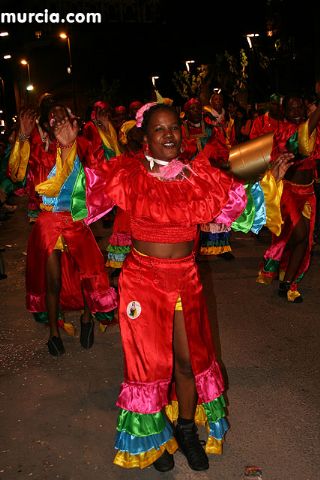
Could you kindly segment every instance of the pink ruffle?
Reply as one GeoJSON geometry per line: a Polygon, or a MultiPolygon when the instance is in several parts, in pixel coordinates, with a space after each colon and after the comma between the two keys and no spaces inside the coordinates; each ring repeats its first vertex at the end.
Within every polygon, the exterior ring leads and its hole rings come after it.
{"type": "Polygon", "coordinates": [[[197,403],[207,403],[212,401],[223,393],[224,389],[224,382],[219,365],[215,360],[208,370],[199,374],[195,376],[196,387],[199,399],[197,403]]]}
{"type": "Polygon", "coordinates": [[[222,209],[221,213],[214,219],[214,223],[218,223],[226,225],[228,227],[240,216],[243,211],[245,207],[247,202],[247,198],[245,190],[243,184],[232,184],[232,185],[229,191],[229,198],[227,203],[222,209]]]}
{"type": "Polygon", "coordinates": [[[83,221],[88,225],[98,220],[112,210],[114,203],[108,195],[107,195],[105,187],[105,178],[103,174],[98,169],[94,170],[87,167],[84,167],[86,179],[86,196],[88,215],[83,221]]]}
{"type": "Polygon", "coordinates": [[[117,406],[123,409],[143,414],[150,414],[159,412],[164,406],[168,404],[168,391],[171,380],[164,380],[157,382],[150,383],[126,382],[122,383],[121,390],[117,402],[117,406]]]}
{"type": "Polygon", "coordinates": [[[131,246],[132,242],[131,237],[131,235],[126,233],[121,233],[115,232],[110,236],[109,243],[110,245],[117,246],[131,246]]]}

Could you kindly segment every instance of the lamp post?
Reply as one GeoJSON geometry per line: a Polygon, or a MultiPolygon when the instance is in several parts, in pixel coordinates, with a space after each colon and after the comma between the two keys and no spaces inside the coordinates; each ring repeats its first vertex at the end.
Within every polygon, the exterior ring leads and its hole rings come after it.
{"type": "Polygon", "coordinates": [[[69,64],[67,68],[67,73],[71,76],[72,86],[73,107],[74,111],[76,111],[76,98],[75,85],[73,67],[72,63],[71,46],[71,42],[70,37],[67,33],[63,32],[59,33],[59,38],[63,40],[67,40],[68,54],[68,56],[69,64]]]}
{"type": "Polygon", "coordinates": [[[189,74],[190,72],[190,64],[195,63],[195,60],[188,60],[186,61],[185,62],[187,71],[188,71],[189,74]]]}
{"type": "Polygon", "coordinates": [[[25,59],[22,59],[20,62],[20,64],[27,67],[28,77],[28,82],[26,88],[26,92],[27,90],[28,94],[34,90],[34,87],[32,83],[31,84],[30,66],[29,62],[25,59]]]}

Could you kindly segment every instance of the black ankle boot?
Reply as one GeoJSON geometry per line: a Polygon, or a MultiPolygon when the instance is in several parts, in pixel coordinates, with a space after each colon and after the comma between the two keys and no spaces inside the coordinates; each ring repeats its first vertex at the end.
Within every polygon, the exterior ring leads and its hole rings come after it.
{"type": "Polygon", "coordinates": [[[88,322],[84,323],[82,320],[83,316],[81,314],[80,321],[81,328],[80,337],[80,343],[82,347],[86,349],[90,349],[92,346],[94,342],[94,320],[92,319],[88,322]]]}
{"type": "Polygon", "coordinates": [[[278,295],[281,297],[287,297],[287,293],[289,289],[290,291],[290,282],[286,281],[281,281],[280,283],[279,281],[278,295]]]}
{"type": "Polygon", "coordinates": [[[48,349],[50,354],[54,356],[60,356],[64,354],[65,352],[64,346],[62,341],[60,337],[54,336],[52,337],[50,337],[47,343],[48,349]]]}
{"type": "Polygon", "coordinates": [[[174,467],[174,459],[172,454],[170,454],[166,449],[163,454],[154,462],[153,463],[154,468],[158,471],[162,472],[166,472],[172,470],[174,467]]]}
{"type": "Polygon", "coordinates": [[[186,425],[181,425],[177,424],[175,431],[175,437],[181,450],[186,457],[189,465],[191,469],[198,471],[205,470],[209,468],[209,463],[208,458],[200,442],[196,425],[193,422],[186,425]]]}

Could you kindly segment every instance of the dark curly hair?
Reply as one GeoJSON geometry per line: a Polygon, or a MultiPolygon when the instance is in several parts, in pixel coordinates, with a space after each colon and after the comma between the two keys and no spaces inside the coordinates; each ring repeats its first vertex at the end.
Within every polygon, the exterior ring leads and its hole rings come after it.
{"type": "Polygon", "coordinates": [[[154,113],[160,110],[163,110],[167,111],[172,112],[177,116],[177,119],[180,125],[180,118],[178,113],[175,107],[160,103],[153,106],[146,111],[144,113],[141,128],[145,133],[147,129],[151,118],[154,113]]]}

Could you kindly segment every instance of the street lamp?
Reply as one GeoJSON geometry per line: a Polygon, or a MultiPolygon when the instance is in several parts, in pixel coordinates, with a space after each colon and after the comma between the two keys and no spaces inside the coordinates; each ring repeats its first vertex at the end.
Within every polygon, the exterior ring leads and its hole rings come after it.
{"type": "Polygon", "coordinates": [[[3,31],[1,32],[0,33],[0,37],[4,37],[9,36],[9,33],[7,31],[3,31]]]}
{"type": "Polygon", "coordinates": [[[260,36],[259,33],[250,33],[252,34],[247,34],[246,37],[250,49],[253,49],[253,46],[251,38],[258,37],[260,36]]]}
{"type": "Polygon", "coordinates": [[[189,60],[185,62],[188,73],[190,73],[190,64],[195,63],[195,60],[189,60]]]}
{"type": "Polygon", "coordinates": [[[152,76],[151,78],[153,86],[156,87],[156,80],[159,79],[159,76],[152,76]]]}
{"type": "Polygon", "coordinates": [[[34,90],[34,87],[31,82],[30,71],[30,66],[29,62],[25,59],[22,59],[20,62],[21,65],[26,66],[27,66],[28,76],[28,83],[25,90],[30,91],[34,90]]]}
{"type": "Polygon", "coordinates": [[[72,64],[71,47],[71,43],[70,38],[68,34],[64,32],[60,32],[59,37],[63,40],[67,40],[68,51],[69,65],[67,68],[67,73],[70,75],[72,83],[73,108],[75,112],[77,110],[76,97],[75,82],[73,68],[72,64]]]}
{"type": "Polygon", "coordinates": [[[71,49],[71,45],[70,38],[65,32],[61,32],[59,35],[60,38],[64,40],[67,40],[68,51],[69,61],[69,65],[67,68],[67,73],[71,75],[72,73],[72,62],[71,49]]]}

